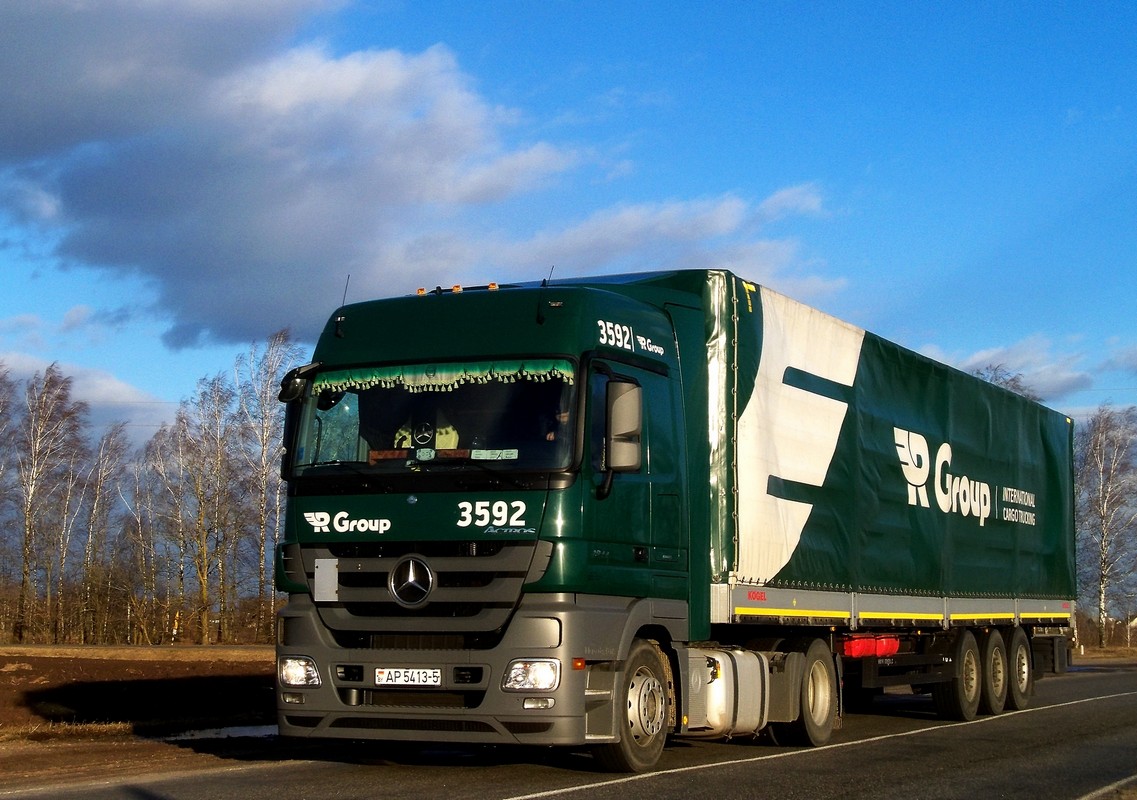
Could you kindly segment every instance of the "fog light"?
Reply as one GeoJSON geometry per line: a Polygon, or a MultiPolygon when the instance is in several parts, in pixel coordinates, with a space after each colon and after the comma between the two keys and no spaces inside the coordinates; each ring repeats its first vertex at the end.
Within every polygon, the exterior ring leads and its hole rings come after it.
{"type": "Polygon", "coordinates": [[[523,702],[523,708],[531,710],[547,710],[553,708],[555,704],[555,699],[550,697],[533,697],[529,698],[525,698],[523,702]]]}
{"type": "Polygon", "coordinates": [[[516,660],[510,663],[503,678],[502,685],[503,690],[510,691],[523,691],[527,690],[550,691],[555,690],[559,684],[560,662],[555,659],[535,659],[531,660],[516,660]]]}
{"type": "Polygon", "coordinates": [[[281,685],[291,687],[317,687],[321,685],[320,677],[315,662],[310,658],[302,656],[287,656],[280,659],[278,665],[278,676],[281,685]]]}
{"type": "Polygon", "coordinates": [[[305,695],[298,692],[282,692],[281,697],[284,704],[305,704],[305,695]]]}

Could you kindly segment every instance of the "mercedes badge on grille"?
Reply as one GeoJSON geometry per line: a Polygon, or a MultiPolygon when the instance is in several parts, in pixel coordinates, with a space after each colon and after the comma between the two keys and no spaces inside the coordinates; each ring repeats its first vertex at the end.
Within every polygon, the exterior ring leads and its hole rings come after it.
{"type": "Polygon", "coordinates": [[[434,587],[434,575],[427,563],[417,556],[407,556],[398,562],[389,573],[388,586],[392,596],[402,607],[413,608],[420,606],[426,602],[434,587]]]}

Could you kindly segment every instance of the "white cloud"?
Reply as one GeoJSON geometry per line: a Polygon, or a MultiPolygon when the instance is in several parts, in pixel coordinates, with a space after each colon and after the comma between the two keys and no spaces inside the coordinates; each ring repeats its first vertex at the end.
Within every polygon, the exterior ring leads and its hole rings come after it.
{"type": "Polygon", "coordinates": [[[1102,369],[1119,371],[1131,373],[1137,376],[1137,345],[1120,349],[1111,355],[1104,365],[1102,369]]]}
{"type": "MultiPolygon", "coordinates": [[[[89,420],[96,439],[108,425],[118,422],[126,422],[129,437],[137,444],[147,440],[161,425],[173,422],[177,404],[162,400],[122,381],[108,372],[70,363],[57,362],[61,373],[72,380],[71,399],[88,404],[89,420]]],[[[39,357],[16,351],[0,352],[0,368],[7,368],[12,381],[22,382],[44,372],[52,363],[39,357]]]]}
{"type": "Polygon", "coordinates": [[[183,117],[183,109],[194,100],[203,84],[265,54],[285,40],[308,13],[335,5],[327,0],[234,0],[230,2],[163,0],[108,0],[94,4],[70,0],[0,3],[0,92],[0,159],[36,158],[63,153],[77,146],[97,144],[161,127],[183,117]]]}
{"type": "Polygon", "coordinates": [[[761,221],[772,221],[790,215],[818,215],[823,213],[823,200],[819,187],[812,183],[807,183],[782,189],[774,193],[760,204],[757,215],[761,221]]]}
{"type": "Polygon", "coordinates": [[[1026,385],[1046,401],[1056,401],[1093,385],[1093,375],[1083,367],[1084,355],[1080,353],[1056,353],[1052,342],[1040,333],[1012,344],[985,349],[963,357],[952,357],[933,347],[926,348],[924,352],[934,358],[951,364],[965,371],[979,370],[992,365],[1002,366],[1012,374],[1021,374],[1026,385]]]}
{"type": "MultiPolygon", "coordinates": [[[[17,161],[21,191],[0,188],[0,202],[28,221],[32,207],[58,209],[59,254],[76,263],[152,279],[164,310],[174,321],[165,339],[177,347],[212,341],[247,341],[286,326],[316,330],[326,305],[311,306],[310,298],[331,295],[327,284],[341,285],[347,274],[372,274],[379,285],[410,276],[407,266],[382,259],[393,241],[436,236],[457,214],[528,191],[577,163],[578,155],[542,141],[509,148],[501,142],[501,122],[511,116],[478,97],[450,51],[439,45],[418,54],[370,51],[335,57],[311,45],[236,64],[229,71],[201,72],[178,82],[178,102],[162,120],[131,119],[131,137],[108,138],[97,147],[76,146],[65,161],[17,161]]],[[[128,69],[120,81],[111,81],[104,90],[126,103],[132,78],[128,69]]],[[[74,144],[109,132],[77,130],[74,144]]]]}
{"type": "Polygon", "coordinates": [[[387,247],[380,259],[382,263],[403,265],[421,284],[520,279],[534,280],[545,276],[551,267],[562,277],[600,273],[691,268],[724,268],[807,299],[839,288],[844,282],[802,274],[797,244],[788,240],[768,240],[755,237],[752,228],[763,204],[755,205],[731,194],[712,199],[624,205],[603,209],[574,224],[539,231],[526,239],[440,233],[410,238],[387,247]]]}
{"type": "MultiPolygon", "coordinates": [[[[496,280],[541,277],[554,265],[560,275],[686,267],[725,267],[807,298],[841,284],[805,274],[795,242],[762,240],[761,225],[787,216],[823,214],[821,191],[813,184],[788,187],[756,203],[737,196],[614,205],[564,226],[516,213],[528,196],[587,163],[600,170],[633,168],[624,154],[597,153],[548,141],[514,141],[519,112],[487,102],[451,51],[441,44],[416,53],[377,49],[339,54],[314,44],[285,45],[306,14],[328,5],[318,0],[177,3],[112,1],[99,8],[53,1],[21,14],[2,7],[0,13],[0,78],[37,70],[30,83],[0,82],[0,212],[45,228],[65,262],[140,278],[153,288],[159,312],[171,322],[164,340],[174,347],[253,340],[285,327],[307,332],[318,330],[349,274],[360,291],[402,292],[426,283],[451,283],[479,273],[496,280]]],[[[71,330],[90,329],[107,315],[74,310],[64,325],[71,330]]]]}
{"type": "Polygon", "coordinates": [[[46,343],[47,326],[39,315],[32,314],[22,314],[8,318],[0,319],[0,339],[27,349],[41,349],[46,343]]]}
{"type": "Polygon", "coordinates": [[[66,332],[78,330],[86,327],[91,323],[95,315],[93,308],[87,305],[79,305],[73,307],[66,312],[60,327],[61,331],[66,332]]]}
{"type": "Polygon", "coordinates": [[[73,345],[82,346],[102,341],[108,328],[121,323],[122,312],[101,312],[84,303],[70,308],[58,319],[46,318],[37,314],[22,314],[7,318],[0,318],[0,345],[27,351],[43,351],[58,346],[65,341],[73,345]]]}

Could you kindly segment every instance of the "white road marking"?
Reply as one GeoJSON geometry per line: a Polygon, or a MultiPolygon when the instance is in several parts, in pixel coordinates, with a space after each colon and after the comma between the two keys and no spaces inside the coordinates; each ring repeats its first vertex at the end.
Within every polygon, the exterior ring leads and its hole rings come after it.
{"type": "MultiPolygon", "coordinates": [[[[1137,691],[1133,691],[1072,701],[993,716],[986,716],[972,721],[940,724],[916,730],[812,748],[787,751],[752,757],[690,766],[634,775],[593,783],[504,798],[501,800],[537,800],[571,794],[596,788],[616,786],[674,775],[786,758],[793,758],[826,751],[875,743],[945,730],[956,727],[985,724],[1024,714],[1038,713],[1092,702],[1137,696],[1137,691]]],[[[1112,787],[1105,788],[1078,800],[1094,800],[1112,787]]]]}

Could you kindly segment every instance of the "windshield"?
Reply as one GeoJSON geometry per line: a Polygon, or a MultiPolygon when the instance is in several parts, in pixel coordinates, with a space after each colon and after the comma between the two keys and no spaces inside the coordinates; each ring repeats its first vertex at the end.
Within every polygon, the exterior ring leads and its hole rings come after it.
{"type": "Polygon", "coordinates": [[[464,469],[520,469],[528,471],[564,470],[571,463],[574,396],[574,369],[566,358],[357,368],[319,372],[315,377],[305,400],[293,463],[297,474],[335,465],[351,465],[358,470],[394,473],[429,468],[464,469]]]}

